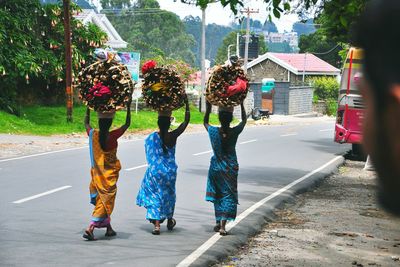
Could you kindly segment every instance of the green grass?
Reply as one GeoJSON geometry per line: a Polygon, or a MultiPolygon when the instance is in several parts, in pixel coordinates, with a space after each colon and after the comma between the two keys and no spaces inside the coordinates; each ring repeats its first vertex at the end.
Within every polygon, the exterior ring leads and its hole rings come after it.
{"type": "MultiPolygon", "coordinates": [[[[80,133],[84,133],[84,127],[83,123],[86,107],[82,106],[75,106],[73,112],[73,123],[66,123],[66,107],[50,107],[34,106],[21,108],[23,116],[19,117],[0,111],[0,133],[19,134],[46,135],[80,133]]],[[[136,114],[132,110],[132,121],[129,131],[133,132],[137,131],[157,128],[157,113],[153,111],[141,111],[136,114]]],[[[191,107],[191,124],[201,124],[203,121],[203,114],[198,111],[195,107],[191,107]]],[[[113,122],[113,127],[119,127],[125,123],[126,111],[118,111],[113,122]]],[[[183,108],[173,112],[177,123],[183,122],[185,112],[183,108]]],[[[91,112],[91,125],[97,128],[97,113],[91,112]]],[[[218,124],[218,119],[215,114],[211,114],[210,121],[213,124],[218,124]]]]}

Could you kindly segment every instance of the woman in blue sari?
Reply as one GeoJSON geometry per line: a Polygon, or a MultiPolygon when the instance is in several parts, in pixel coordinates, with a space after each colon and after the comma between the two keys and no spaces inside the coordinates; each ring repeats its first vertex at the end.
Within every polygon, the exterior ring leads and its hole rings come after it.
{"type": "Polygon", "coordinates": [[[241,105],[241,117],[242,121],[235,127],[231,128],[230,124],[233,118],[233,109],[220,108],[218,115],[221,127],[209,126],[209,117],[211,110],[211,104],[207,102],[206,107],[206,112],[204,118],[204,126],[208,132],[214,155],[212,156],[209,169],[208,175],[206,195],[206,200],[214,203],[216,223],[214,230],[224,236],[228,233],[225,228],[227,221],[235,220],[237,212],[238,197],[237,186],[237,180],[239,167],[235,148],[239,134],[242,132],[247,121],[247,116],[242,102],[241,105]]]}
{"type": "Polygon", "coordinates": [[[171,112],[163,113],[159,113],[158,121],[159,131],[151,134],[145,139],[145,149],[148,166],[139,191],[136,202],[138,206],[144,206],[147,210],[146,219],[154,224],[154,229],[151,234],[160,235],[160,224],[167,218],[167,226],[168,230],[172,230],[176,224],[176,220],[173,217],[175,206],[176,197],[175,186],[177,171],[177,166],[175,160],[175,150],[177,138],[184,132],[190,120],[190,112],[187,97],[185,101],[186,106],[185,119],[183,123],[175,130],[169,132],[171,121],[171,112]]]}

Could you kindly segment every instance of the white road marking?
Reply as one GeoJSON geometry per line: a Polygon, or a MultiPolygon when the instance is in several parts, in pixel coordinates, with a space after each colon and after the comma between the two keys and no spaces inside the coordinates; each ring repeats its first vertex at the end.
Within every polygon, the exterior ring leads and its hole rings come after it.
{"type": "Polygon", "coordinates": [[[130,171],[142,168],[149,166],[147,164],[143,164],[145,165],[142,165],[130,168],[125,169],[125,171],[130,171]]]}
{"type": "MultiPolygon", "coordinates": [[[[35,157],[52,154],[64,152],[69,151],[77,150],[85,148],[89,148],[88,147],[86,144],[85,146],[83,146],[71,148],[60,150],[58,150],[46,152],[35,154],[18,157],[4,159],[0,159],[0,162],[5,162],[9,161],[18,160],[22,159],[35,157]]],[[[122,140],[118,143],[127,143],[141,141],[144,139],[136,139],[134,140],[122,140]]]]}
{"type": "MultiPolygon", "coordinates": [[[[239,215],[235,220],[236,221],[231,222],[226,225],[226,230],[228,231],[235,227],[240,221],[244,219],[253,212],[260,207],[270,200],[278,196],[291,188],[297,184],[307,179],[316,173],[322,170],[331,164],[343,157],[341,156],[337,156],[325,164],[311,172],[296,180],[282,188],[276,191],[258,202],[254,204],[239,215]]],[[[179,267],[185,267],[190,266],[194,262],[205,252],[218,241],[221,237],[220,233],[216,233],[198,248],[189,255],[176,266],[179,267]]]]}
{"type": "Polygon", "coordinates": [[[292,133],[288,134],[280,135],[282,137],[293,136],[298,135],[298,133],[292,133]]]}
{"type": "Polygon", "coordinates": [[[14,204],[18,204],[26,202],[43,196],[47,195],[63,190],[73,187],[69,185],[66,186],[61,187],[51,190],[47,191],[43,193],[38,194],[33,196],[21,199],[13,202],[14,204]]]}
{"type": "Polygon", "coordinates": [[[205,154],[212,153],[212,150],[208,150],[208,151],[201,152],[193,154],[193,156],[196,156],[205,154]]]}
{"type": "Polygon", "coordinates": [[[238,144],[245,144],[255,142],[257,141],[257,139],[253,139],[251,140],[245,141],[238,144]]]}
{"type": "Polygon", "coordinates": [[[10,161],[17,160],[34,157],[46,155],[58,153],[68,151],[76,150],[84,148],[86,148],[89,146],[83,146],[81,147],[71,148],[67,149],[52,151],[41,153],[29,155],[19,157],[4,159],[0,160],[0,162],[5,162],[10,161]]]}
{"type": "Polygon", "coordinates": [[[318,130],[321,132],[333,131],[335,129],[324,129],[322,130],[318,130]]]}

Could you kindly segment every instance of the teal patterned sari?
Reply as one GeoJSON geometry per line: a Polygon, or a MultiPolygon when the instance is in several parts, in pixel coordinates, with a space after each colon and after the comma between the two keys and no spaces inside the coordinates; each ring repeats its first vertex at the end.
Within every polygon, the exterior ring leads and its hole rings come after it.
{"type": "Polygon", "coordinates": [[[206,201],[214,202],[215,216],[217,222],[224,220],[233,220],[236,218],[238,201],[237,180],[239,167],[235,148],[238,137],[244,126],[242,127],[238,127],[232,128],[227,141],[227,145],[224,152],[222,145],[222,142],[218,127],[210,126],[208,128],[209,137],[210,139],[214,154],[211,159],[208,175],[206,195],[206,201]]]}

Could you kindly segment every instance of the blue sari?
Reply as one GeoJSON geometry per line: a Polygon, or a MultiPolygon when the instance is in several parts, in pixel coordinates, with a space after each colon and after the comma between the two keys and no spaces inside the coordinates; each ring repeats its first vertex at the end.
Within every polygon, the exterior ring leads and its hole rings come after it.
{"type": "Polygon", "coordinates": [[[238,127],[233,128],[230,133],[225,151],[222,148],[222,142],[218,127],[210,126],[208,128],[209,136],[214,154],[211,159],[208,175],[206,195],[206,201],[214,202],[215,217],[217,222],[224,220],[234,220],[236,217],[238,200],[237,181],[239,166],[237,160],[236,152],[235,148],[238,136],[243,128],[239,129],[238,127]]]}
{"type": "Polygon", "coordinates": [[[146,220],[147,219],[151,221],[156,220],[162,221],[173,217],[176,199],[175,185],[177,172],[177,166],[175,160],[175,145],[172,149],[167,147],[167,153],[164,153],[162,146],[162,141],[158,133],[154,132],[147,137],[145,141],[145,149],[148,166],[139,191],[136,202],[138,206],[144,206],[147,210],[146,220]]]}

